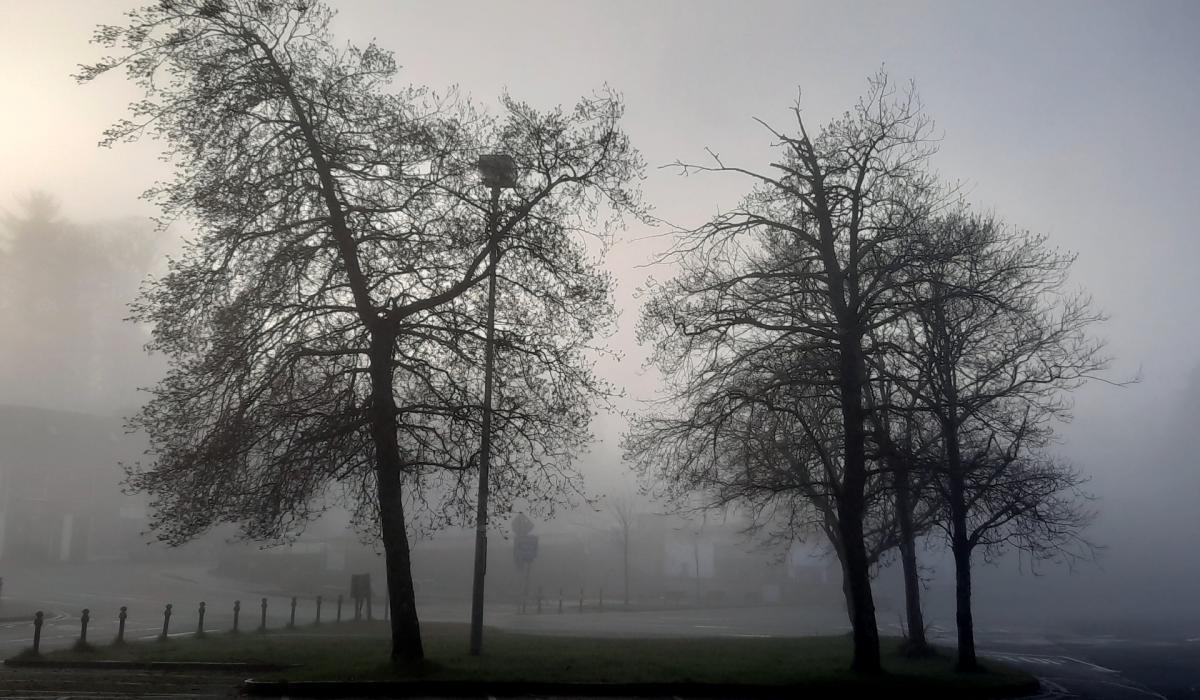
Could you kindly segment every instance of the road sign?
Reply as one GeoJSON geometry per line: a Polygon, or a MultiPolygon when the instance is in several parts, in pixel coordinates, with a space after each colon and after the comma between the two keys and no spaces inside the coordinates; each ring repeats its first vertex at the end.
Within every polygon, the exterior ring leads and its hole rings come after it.
{"type": "Polygon", "coordinates": [[[371,590],[370,573],[364,574],[351,574],[351,598],[358,600],[371,597],[371,590]]]}
{"type": "Polygon", "coordinates": [[[534,527],[533,522],[526,516],[522,513],[518,513],[514,518],[512,522],[513,530],[518,537],[528,536],[534,527]]]}
{"type": "Polygon", "coordinates": [[[538,537],[533,535],[521,535],[516,538],[514,542],[514,557],[518,564],[526,564],[530,563],[536,559],[538,551],[538,537]]]}

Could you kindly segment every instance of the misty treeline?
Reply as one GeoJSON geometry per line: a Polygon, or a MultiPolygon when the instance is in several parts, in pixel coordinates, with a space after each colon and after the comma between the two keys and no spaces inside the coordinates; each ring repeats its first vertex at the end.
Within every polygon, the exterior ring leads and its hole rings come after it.
{"type": "Polygon", "coordinates": [[[916,544],[935,531],[943,533],[955,561],[959,669],[977,669],[971,610],[972,557],[991,557],[1009,546],[1040,558],[1090,556],[1092,548],[1080,533],[1091,517],[1079,472],[1049,450],[1055,423],[1069,418],[1069,392],[1107,367],[1108,359],[1087,330],[1102,318],[1086,295],[1072,290],[1066,278],[1074,257],[1051,248],[1045,238],[1015,229],[994,216],[975,212],[930,170],[932,124],[912,89],[897,88],[880,72],[854,108],[812,133],[797,104],[790,129],[766,128],[777,152],[774,161],[760,170],[727,164],[714,154],[706,164],[675,163],[681,173],[723,173],[745,179],[752,186],[740,205],[679,236],[664,260],[677,266],[677,275],[650,288],[638,332],[667,381],[667,396],[635,421],[624,442],[629,455],[661,494],[676,501],[741,510],[770,535],[786,540],[822,533],[841,562],[846,603],[854,635],[854,669],[879,672],[880,650],[870,573],[891,551],[899,552],[905,582],[908,647],[915,653],[926,651],[916,544]]]}
{"type": "MultiPolygon", "coordinates": [[[[253,540],[285,541],[326,508],[345,505],[383,545],[392,615],[392,659],[405,663],[423,658],[410,566],[409,536],[418,530],[472,522],[482,410],[486,279],[498,275],[496,384],[490,510],[505,514],[517,503],[547,512],[580,496],[572,458],[587,439],[592,406],[614,390],[593,374],[588,356],[615,321],[609,279],[599,259],[613,225],[651,218],[639,195],[642,161],[621,129],[622,100],[608,89],[583,98],[572,109],[537,110],[508,95],[493,112],[460,95],[393,85],[394,58],[380,46],[341,46],[327,32],[332,12],[321,3],[250,0],[163,0],[128,13],[125,25],[99,27],[95,40],[117,53],[80,70],[81,82],[121,71],[143,94],[105,135],[106,145],[149,136],[162,141],[175,176],[148,191],[168,220],[195,224],[187,246],[132,304],[134,319],[154,329],[148,347],[169,359],[169,370],[129,425],[149,435],[151,461],[129,467],[128,486],[150,496],[155,530],[166,543],[181,543],[225,522],[253,540]],[[476,170],[480,155],[508,153],[518,166],[518,184],[492,201],[476,170]]],[[[775,133],[781,158],[763,174],[717,164],[682,168],[735,172],[756,182],[742,206],[680,236],[671,257],[681,274],[652,292],[640,330],[674,389],[663,411],[637,422],[626,445],[648,477],[678,499],[700,493],[714,508],[734,503],[796,536],[814,527],[826,533],[842,561],[858,671],[879,670],[879,647],[869,579],[872,565],[898,547],[916,582],[915,541],[934,527],[946,530],[959,566],[963,668],[970,668],[970,555],[1014,544],[1040,556],[1071,548],[1087,515],[1078,505],[1079,475],[1046,452],[1053,421],[1068,412],[1063,393],[1106,363],[1084,330],[1096,317],[1085,298],[1063,295],[1070,258],[1048,250],[1044,242],[955,205],[926,169],[929,123],[910,96],[897,98],[880,75],[859,107],[809,139],[798,110],[796,134],[775,133]]]]}
{"type": "Polygon", "coordinates": [[[0,333],[0,397],[7,403],[102,414],[130,412],[138,404],[137,387],[153,383],[162,369],[141,350],[149,335],[144,327],[121,322],[128,316],[127,303],[136,293],[140,280],[153,269],[158,242],[150,223],[135,218],[81,223],[66,218],[58,201],[48,193],[36,192],[17,198],[16,206],[0,213],[0,328],[18,329],[0,333]]]}

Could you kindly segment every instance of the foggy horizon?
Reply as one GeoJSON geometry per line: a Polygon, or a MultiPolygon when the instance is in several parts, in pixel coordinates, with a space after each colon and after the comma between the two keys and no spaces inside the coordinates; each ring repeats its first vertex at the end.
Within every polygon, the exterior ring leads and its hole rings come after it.
{"type": "MultiPolygon", "coordinates": [[[[614,325],[579,343],[579,362],[616,390],[610,401],[594,403],[589,438],[576,449],[569,435],[551,447],[571,453],[580,480],[548,478],[568,499],[539,505],[536,485],[505,483],[490,524],[488,599],[523,605],[531,582],[585,611],[582,578],[602,600],[624,587],[662,599],[793,605],[771,577],[819,577],[831,615],[846,623],[836,551],[812,523],[791,542],[755,525],[743,505],[686,514],[655,494],[662,485],[627,461],[630,419],[662,401],[668,386],[636,329],[648,301],[686,267],[669,254],[685,235],[742,206],[752,182],[731,172],[681,172],[681,162],[768,172],[780,156],[773,130],[795,131],[795,106],[812,133],[852,110],[880,73],[900,92],[911,86],[932,126],[928,170],[948,200],[1000,221],[1005,231],[1045,236],[1045,248],[1073,258],[1066,288],[1087,295],[1104,320],[1088,328],[1112,363],[1069,395],[1071,421],[1056,423],[1047,453],[1078,470],[1093,518],[1081,537],[1097,546],[1095,560],[1055,557],[1035,563],[1019,551],[973,561],[980,630],[1010,627],[1066,636],[1097,624],[1109,637],[1144,625],[1146,637],[1192,646],[1200,639],[1200,471],[1193,433],[1200,419],[1200,239],[1195,228],[1200,111],[1200,6],[1187,2],[814,2],[697,0],[484,2],[334,2],[329,30],[337,47],[378,44],[399,66],[389,91],[415,85],[502,116],[505,96],[542,113],[611,91],[624,110],[618,125],[646,167],[633,181],[648,211],[625,210],[611,240],[575,233],[585,257],[611,278],[614,325]],[[523,581],[508,562],[519,556],[511,515],[530,511],[545,554],[562,558],[523,581]],[[631,585],[628,542],[622,579],[618,503],[629,504],[644,534],[631,585]],[[701,592],[700,578],[722,579],[721,560],[765,586],[739,593],[727,582],[701,592]]],[[[92,575],[137,550],[144,565],[261,574],[273,554],[239,542],[229,521],[198,529],[197,541],[172,554],[155,540],[148,494],[121,494],[122,464],[154,461],[145,433],[125,421],[136,415],[171,358],[144,352],[153,324],[128,320],[140,285],[166,274],[168,258],[188,258],[187,243],[205,236],[204,224],[182,217],[154,224],[163,213],[141,195],[174,172],[152,137],[104,148],[97,144],[142,92],[117,69],[81,85],[72,77],[110,52],[90,42],[97,24],[126,24],[124,13],[146,4],[132,0],[0,2],[0,82],[6,94],[0,125],[0,263],[0,358],[0,555],[3,595],[30,600],[68,560],[62,534],[54,556],[7,551],[3,542],[25,541],[27,525],[4,527],[5,490],[32,478],[79,493],[145,528],[97,538],[73,563],[92,575]],[[86,489],[65,464],[95,463],[86,489]],[[6,269],[6,255],[26,262],[6,269]],[[20,581],[25,565],[38,577],[20,581]]],[[[429,490],[450,505],[410,519],[417,594],[465,605],[470,587],[444,584],[470,575],[474,476],[431,476],[429,490]]],[[[358,563],[384,577],[383,544],[368,542],[379,512],[346,504],[364,493],[345,479],[300,509],[312,521],[276,551],[303,553],[308,543],[339,543],[338,582],[358,563]]],[[[920,536],[918,554],[930,625],[954,629],[955,563],[941,529],[920,536]]],[[[871,567],[882,635],[905,613],[900,557],[893,552],[871,567]]],[[[463,464],[478,469],[466,437],[447,437],[463,464]]],[[[1157,697],[1191,697],[1171,686],[1138,685],[1157,697]]],[[[476,376],[471,354],[462,376],[476,376]]]]}

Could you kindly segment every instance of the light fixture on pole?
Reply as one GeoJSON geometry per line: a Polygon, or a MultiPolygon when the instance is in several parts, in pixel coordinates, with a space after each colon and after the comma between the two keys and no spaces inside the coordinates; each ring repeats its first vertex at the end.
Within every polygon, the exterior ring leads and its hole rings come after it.
{"type": "Polygon", "coordinates": [[[499,258],[499,249],[495,239],[498,222],[500,189],[516,187],[517,181],[516,162],[508,154],[488,154],[480,157],[478,163],[482,183],[491,188],[490,207],[488,213],[487,238],[490,267],[487,309],[481,443],[479,457],[479,479],[470,638],[470,655],[477,655],[481,653],[484,595],[487,553],[487,510],[491,441],[496,289],[496,270],[499,258]]]}

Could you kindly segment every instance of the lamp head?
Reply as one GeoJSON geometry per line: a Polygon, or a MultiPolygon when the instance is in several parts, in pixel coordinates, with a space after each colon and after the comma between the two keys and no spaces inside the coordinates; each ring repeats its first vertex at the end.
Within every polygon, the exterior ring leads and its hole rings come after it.
{"type": "Polygon", "coordinates": [[[489,187],[504,188],[514,188],[517,184],[517,170],[516,163],[510,155],[502,154],[486,154],[479,158],[478,165],[483,184],[489,187]]]}

